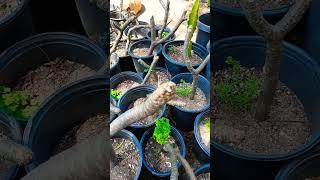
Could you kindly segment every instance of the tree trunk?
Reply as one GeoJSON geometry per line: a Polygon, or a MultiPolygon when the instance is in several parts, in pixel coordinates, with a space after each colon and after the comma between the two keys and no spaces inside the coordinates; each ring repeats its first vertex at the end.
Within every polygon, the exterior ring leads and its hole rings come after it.
{"type": "Polygon", "coordinates": [[[195,72],[192,74],[193,78],[191,86],[192,85],[190,96],[190,99],[193,100],[194,100],[194,96],[195,96],[198,85],[199,74],[195,72]]]}
{"type": "Polygon", "coordinates": [[[262,89],[259,96],[256,107],[255,118],[258,122],[265,121],[268,117],[269,112],[273,101],[274,96],[278,83],[279,79],[282,50],[283,46],[282,47],[282,42],[278,40],[267,40],[266,45],[266,58],[264,67],[263,71],[264,75],[263,74],[264,77],[262,89]]]}

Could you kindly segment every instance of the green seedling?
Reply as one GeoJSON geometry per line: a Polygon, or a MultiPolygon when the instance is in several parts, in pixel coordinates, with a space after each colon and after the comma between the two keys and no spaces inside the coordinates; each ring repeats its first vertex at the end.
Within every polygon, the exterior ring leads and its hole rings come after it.
{"type": "Polygon", "coordinates": [[[171,44],[170,44],[167,49],[168,51],[174,53],[174,46],[171,44]]]}
{"type": "Polygon", "coordinates": [[[169,119],[168,119],[164,117],[161,118],[156,120],[156,126],[153,133],[153,138],[155,139],[157,143],[161,145],[165,145],[167,143],[170,133],[171,130],[170,126],[169,119]]]}
{"type": "Polygon", "coordinates": [[[232,70],[232,72],[231,76],[229,80],[225,82],[219,82],[217,85],[217,94],[219,101],[223,103],[222,104],[235,110],[246,110],[250,108],[253,102],[254,102],[258,95],[259,87],[258,80],[254,78],[246,77],[241,77],[241,72],[240,74],[241,67],[240,62],[231,57],[227,57],[226,63],[231,66],[232,70]]]}
{"type": "Polygon", "coordinates": [[[17,118],[22,119],[29,119],[32,115],[34,111],[38,108],[39,104],[36,100],[35,100],[28,94],[22,91],[17,91],[7,87],[1,86],[0,87],[0,109],[9,114],[17,118]]]}
{"type": "Polygon", "coordinates": [[[117,90],[111,89],[110,94],[113,99],[118,100],[120,99],[122,95],[121,91],[117,90]]]}
{"type": "Polygon", "coordinates": [[[164,32],[166,31],[162,32],[161,37],[164,38],[168,36],[169,34],[169,32],[164,32]]]}
{"type": "Polygon", "coordinates": [[[184,97],[186,97],[190,95],[192,88],[192,86],[187,84],[185,81],[185,80],[182,79],[180,80],[181,84],[178,88],[177,86],[177,90],[176,90],[178,94],[184,97]]]}
{"type": "Polygon", "coordinates": [[[210,118],[205,118],[204,123],[205,127],[209,130],[210,130],[210,118]]]}

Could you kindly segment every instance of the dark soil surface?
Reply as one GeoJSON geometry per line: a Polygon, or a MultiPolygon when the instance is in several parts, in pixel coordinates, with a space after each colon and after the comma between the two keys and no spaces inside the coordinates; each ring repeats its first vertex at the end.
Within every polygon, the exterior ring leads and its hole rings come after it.
{"type": "MultiPolygon", "coordinates": [[[[288,5],[293,1],[291,0],[259,0],[260,5],[265,9],[275,9],[288,5]]],[[[240,0],[216,0],[217,3],[222,4],[233,7],[240,7],[240,0]]]]}
{"type": "Polygon", "coordinates": [[[119,138],[115,138],[110,141],[112,141],[112,145],[115,151],[116,156],[119,161],[119,164],[111,169],[111,173],[110,176],[112,180],[120,180],[133,179],[137,172],[138,168],[139,159],[139,155],[137,149],[135,145],[132,141],[128,139],[119,138]]]}
{"type": "Polygon", "coordinates": [[[31,71],[19,81],[17,86],[14,88],[16,89],[24,91],[34,97],[40,103],[59,89],[73,82],[92,75],[96,72],[95,71],[84,65],[70,61],[68,59],[59,57],[54,60],[44,64],[36,69],[31,71]]]}
{"type": "Polygon", "coordinates": [[[152,72],[152,73],[149,77],[148,81],[147,82],[148,85],[151,85],[155,87],[159,87],[157,86],[160,85],[166,82],[170,81],[170,76],[166,73],[159,71],[154,71],[156,72],[152,72]]]}
{"type": "MultiPolygon", "coordinates": [[[[175,100],[182,102],[186,104],[181,108],[189,110],[199,110],[203,108],[208,102],[205,95],[201,89],[199,88],[197,88],[196,93],[193,100],[192,100],[188,97],[183,96],[179,94],[177,94],[177,99],[175,100]]],[[[179,87],[183,84],[178,84],[177,87],[179,87]]],[[[191,84],[187,83],[185,84],[189,85],[191,84]]]]}
{"type": "Polygon", "coordinates": [[[17,9],[22,2],[21,1],[23,0],[0,0],[0,20],[1,20],[7,17],[8,16],[17,9]]]}
{"type": "Polygon", "coordinates": [[[203,173],[205,174],[201,174],[196,177],[197,179],[198,180],[210,180],[210,173],[203,173]]]}
{"type": "MultiPolygon", "coordinates": [[[[205,125],[205,120],[202,120],[199,125],[199,131],[201,139],[201,141],[206,147],[209,151],[210,153],[210,129],[208,129],[205,125]]],[[[207,118],[209,119],[211,118],[207,117],[206,116],[206,120],[207,118]]]]}
{"type": "MultiPolygon", "coordinates": [[[[13,163],[5,160],[0,157],[0,179],[3,179],[4,177],[4,176],[9,169],[11,167],[15,164],[13,163]]],[[[10,138],[9,136],[8,138],[8,133],[9,133],[7,129],[6,129],[0,125],[0,141],[5,140],[11,139],[10,138]]]]}
{"type": "MultiPolygon", "coordinates": [[[[147,161],[150,166],[151,167],[158,172],[167,172],[171,170],[171,164],[169,156],[169,152],[164,149],[164,146],[161,145],[157,143],[154,139],[155,138],[150,137],[148,141],[144,147],[144,153],[146,161],[147,161]]],[[[168,141],[176,151],[179,151],[180,148],[178,146],[174,138],[170,136],[168,140],[168,141]]]]}
{"type": "Polygon", "coordinates": [[[128,91],[129,90],[139,85],[140,84],[132,80],[126,80],[116,86],[115,90],[117,90],[121,92],[122,94],[122,95],[128,91]]]}
{"type": "Polygon", "coordinates": [[[91,117],[83,123],[79,125],[75,126],[65,134],[65,135],[60,141],[53,151],[53,155],[57,154],[75,145],[76,144],[81,142],[85,140],[91,136],[99,134],[101,132],[107,127],[106,120],[107,115],[105,114],[102,114],[91,117]]]}
{"type": "MultiPolygon", "coordinates": [[[[174,46],[170,47],[173,48],[173,49],[167,52],[170,57],[174,60],[178,62],[178,63],[185,64],[184,59],[184,46],[182,45],[178,45],[180,46],[174,46]]],[[[191,63],[191,65],[197,65],[201,64],[202,60],[203,61],[200,56],[199,57],[196,53],[192,53],[191,57],[189,59],[191,63]]]]}
{"type": "MultiPolygon", "coordinates": [[[[274,101],[271,108],[270,115],[267,121],[262,122],[258,122],[254,119],[252,111],[248,110],[239,112],[229,109],[218,104],[217,107],[219,107],[215,113],[216,120],[214,126],[215,140],[230,147],[247,153],[268,155],[273,154],[282,154],[287,153],[296,149],[304,144],[309,140],[311,133],[310,125],[305,113],[303,106],[295,94],[290,89],[280,82],[277,89],[274,101]]],[[[253,68],[241,68],[241,75],[245,77],[253,77],[262,82],[262,76],[261,71],[253,68]]],[[[229,69],[217,72],[217,78],[218,82],[223,81],[228,81],[231,73],[229,69]]]]}
{"type": "MultiPolygon", "coordinates": [[[[160,113],[160,111],[156,113],[141,120],[137,121],[134,123],[132,124],[135,125],[149,125],[153,124],[156,120],[157,116],[158,117],[160,113]]],[[[128,109],[130,109],[143,103],[148,99],[145,96],[144,98],[140,98],[136,100],[131,104],[129,105],[128,109]]]]}

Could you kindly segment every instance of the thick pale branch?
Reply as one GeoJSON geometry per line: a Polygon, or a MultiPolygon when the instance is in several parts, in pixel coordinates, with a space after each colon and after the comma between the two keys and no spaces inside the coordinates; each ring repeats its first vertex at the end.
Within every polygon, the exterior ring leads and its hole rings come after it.
{"type": "Polygon", "coordinates": [[[138,63],[144,67],[144,68],[149,69],[150,67],[151,66],[146,63],[141,59],[140,60],[139,58],[138,63]]]}
{"type": "Polygon", "coordinates": [[[206,66],[210,60],[210,53],[205,59],[196,70],[197,73],[200,73],[206,66]]]}
{"type": "Polygon", "coordinates": [[[161,84],[153,93],[149,95],[146,101],[138,106],[133,107],[133,108],[128,110],[115,119],[110,125],[110,135],[111,137],[115,135],[116,133],[125,128],[131,124],[139,120],[149,116],[155,113],[161,108],[176,95],[176,84],[172,82],[168,82],[161,84]]]}
{"type": "Polygon", "coordinates": [[[166,103],[169,105],[174,106],[178,106],[182,107],[186,105],[186,103],[181,101],[172,100],[166,103]]]}
{"type": "MultiPolygon", "coordinates": [[[[10,140],[0,140],[0,159],[6,160],[9,161],[16,163],[22,166],[27,164],[32,160],[33,156],[33,152],[29,149],[28,148],[21,145],[10,140]]],[[[1,160],[0,161],[1,163],[1,160]]]]}
{"type": "Polygon", "coordinates": [[[158,56],[154,56],[153,59],[152,63],[151,64],[149,70],[148,68],[148,72],[145,77],[142,83],[142,85],[146,83],[148,80],[150,76],[153,72],[159,59],[159,57],[158,56]]]}
{"type": "Polygon", "coordinates": [[[110,111],[116,114],[118,114],[122,111],[120,109],[116,107],[111,103],[110,104],[110,111]]]}
{"type": "Polygon", "coordinates": [[[162,7],[163,7],[165,11],[165,15],[164,17],[162,26],[158,34],[159,39],[163,38],[162,37],[162,34],[167,26],[168,16],[169,18],[170,6],[170,0],[167,0],[167,2],[165,6],[163,2],[161,1],[163,0],[159,0],[162,5],[162,7]]]}

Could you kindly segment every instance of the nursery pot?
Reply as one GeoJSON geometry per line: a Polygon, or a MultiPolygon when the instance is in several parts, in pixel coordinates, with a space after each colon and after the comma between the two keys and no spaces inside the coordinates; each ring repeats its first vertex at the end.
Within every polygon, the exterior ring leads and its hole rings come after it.
{"type": "MultiPolygon", "coordinates": [[[[204,77],[200,75],[199,74],[198,83],[198,88],[200,88],[204,93],[208,102],[207,103],[204,107],[198,110],[189,110],[176,106],[174,106],[172,110],[172,114],[174,115],[173,121],[175,122],[175,126],[180,130],[185,131],[189,131],[193,130],[194,126],[194,122],[198,114],[202,113],[203,112],[209,108],[210,104],[210,82],[204,77]]],[[[175,76],[171,79],[171,81],[177,84],[179,84],[182,78],[187,83],[192,83],[193,78],[191,73],[182,73],[175,76]]]]}
{"type": "MultiPolygon", "coordinates": [[[[237,8],[224,5],[214,1],[211,2],[212,15],[212,19],[214,30],[214,34],[213,39],[214,41],[219,40],[223,38],[240,35],[254,35],[256,34],[250,26],[241,8],[237,8]]],[[[279,21],[287,12],[289,8],[288,5],[277,9],[273,9],[265,10],[263,12],[264,17],[271,23],[273,24],[279,21]]]]}
{"type": "MultiPolygon", "coordinates": [[[[17,43],[9,48],[0,55],[0,84],[12,87],[17,84],[18,80],[24,76],[30,71],[50,61],[54,60],[54,57],[68,57],[68,60],[83,64],[97,71],[104,65],[106,57],[105,53],[91,41],[84,37],[76,34],[54,32],[56,33],[45,33],[34,36],[17,43]]],[[[17,120],[23,124],[25,124],[27,120],[17,120]]]]}
{"type": "Polygon", "coordinates": [[[131,56],[126,56],[128,57],[119,57],[119,63],[121,71],[130,71],[134,72],[136,71],[135,68],[133,61],[131,56]]]}
{"type": "MultiPolygon", "coordinates": [[[[142,145],[143,163],[144,167],[154,176],[159,177],[168,177],[171,175],[171,171],[167,172],[159,172],[157,171],[149,165],[145,158],[145,152],[144,147],[150,138],[152,138],[153,134],[154,128],[151,128],[145,132],[142,137],[140,141],[141,145],[142,145]]],[[[170,137],[171,135],[175,140],[180,149],[180,153],[183,158],[185,158],[186,154],[186,147],[182,136],[178,130],[172,126],[171,127],[170,137]]],[[[179,162],[177,166],[177,168],[179,168],[181,167],[181,163],[179,162]]]]}
{"type": "Polygon", "coordinates": [[[21,1],[17,8],[5,17],[0,19],[0,41],[2,42],[0,45],[0,52],[1,52],[10,46],[17,42],[26,38],[31,35],[32,35],[33,31],[32,24],[32,17],[31,17],[29,4],[30,0],[21,0],[21,1]]]}
{"type": "Polygon", "coordinates": [[[121,72],[121,73],[114,75],[116,76],[111,77],[110,82],[110,87],[111,89],[115,89],[119,84],[126,80],[131,80],[136,82],[140,84],[141,82],[142,84],[143,80],[142,76],[137,73],[128,71],[124,72],[121,72]]]}
{"type": "MultiPolygon", "coordinates": [[[[205,73],[206,78],[210,81],[210,77],[211,69],[210,67],[211,61],[209,61],[206,68],[206,75],[205,73]]],[[[211,54],[210,49],[210,42],[209,40],[206,46],[207,50],[209,53],[210,54],[211,54]]]]}
{"type": "Polygon", "coordinates": [[[320,165],[320,153],[318,152],[303,157],[298,159],[283,167],[279,172],[275,180],[299,180],[314,177],[320,177],[319,169],[318,169],[320,165]]]}
{"type": "MultiPolygon", "coordinates": [[[[123,113],[128,110],[129,106],[136,100],[140,98],[146,97],[149,93],[150,94],[155,91],[155,88],[151,86],[145,85],[140,85],[142,86],[138,86],[131,89],[124,94],[123,94],[118,102],[118,107],[121,111],[123,113]]],[[[166,109],[166,105],[164,105],[160,111],[159,115],[157,117],[154,121],[153,123],[145,125],[132,124],[128,127],[128,131],[129,130],[135,134],[138,138],[140,138],[144,132],[155,124],[156,119],[160,119],[159,118],[163,117],[164,114],[166,109]]]]}
{"type": "MultiPolygon", "coordinates": [[[[149,65],[151,65],[151,64],[153,60],[154,55],[139,57],[141,56],[137,56],[133,53],[134,49],[141,48],[149,48],[151,43],[151,41],[146,39],[147,40],[142,40],[132,43],[129,47],[128,52],[129,56],[131,56],[132,57],[135,68],[138,73],[143,73],[144,71],[144,67],[139,63],[138,62],[139,59],[143,60],[143,61],[149,65]]],[[[154,51],[155,51],[158,56],[161,54],[162,45],[161,44],[157,46],[154,51]]],[[[157,64],[158,65],[160,65],[160,58],[157,64]]]]}
{"type": "MultiPolygon", "coordinates": [[[[172,41],[176,39],[176,35],[174,33],[168,40],[164,41],[165,42],[161,44],[164,44],[168,42],[172,41]]],[[[155,28],[156,32],[156,39],[158,36],[158,34],[161,29],[161,26],[157,25],[155,28]]],[[[147,38],[150,39],[151,39],[151,33],[150,28],[147,33],[147,38]]],[[[167,32],[170,33],[171,31],[171,29],[170,28],[166,27],[163,32],[167,32]]]]}
{"type": "Polygon", "coordinates": [[[202,174],[206,173],[210,173],[210,164],[208,163],[206,164],[205,164],[197,168],[194,172],[194,173],[196,177],[202,174]]]}
{"type": "Polygon", "coordinates": [[[107,35],[108,29],[106,21],[108,16],[107,17],[107,12],[104,11],[98,7],[97,6],[95,2],[91,2],[87,0],[75,0],[75,1],[82,24],[85,30],[88,37],[94,41],[101,47],[105,50],[107,48],[106,45],[110,43],[107,43],[107,35]]]}
{"type": "Polygon", "coordinates": [[[206,46],[210,39],[210,26],[211,20],[210,13],[208,13],[201,15],[199,18],[197,26],[198,27],[198,31],[196,37],[196,43],[197,43],[205,47],[207,47],[206,46]]]}
{"type": "Polygon", "coordinates": [[[85,120],[93,115],[101,114],[103,113],[107,114],[107,93],[108,86],[107,82],[109,78],[101,75],[92,77],[73,83],[58,91],[44,102],[28,123],[24,133],[23,140],[24,145],[25,145],[33,151],[34,155],[32,162],[25,167],[28,173],[42,163],[48,160],[52,155],[54,149],[64,135],[72,128],[76,125],[80,124],[85,120]]]}
{"type": "MultiPolygon", "coordinates": [[[[10,138],[15,142],[20,144],[21,142],[22,137],[20,128],[18,124],[15,120],[4,113],[5,112],[0,111],[0,128],[5,131],[10,138]]],[[[17,174],[19,168],[17,164],[16,166],[12,166],[8,171],[3,174],[3,176],[2,177],[0,173],[0,178],[4,180],[13,180],[17,174]]]]}
{"type": "MultiPolygon", "coordinates": [[[[180,73],[189,72],[186,65],[176,61],[171,58],[168,53],[168,47],[172,45],[175,46],[185,45],[183,40],[175,40],[177,41],[172,41],[165,44],[162,49],[162,53],[164,57],[166,65],[171,75],[172,74],[174,76],[180,73]]],[[[192,43],[192,49],[195,54],[196,54],[203,60],[207,57],[208,53],[208,52],[205,47],[201,46],[201,45],[196,43],[192,43]]],[[[196,68],[200,65],[193,65],[194,68],[196,68]]],[[[205,71],[201,72],[204,73],[205,71]]],[[[182,56],[181,58],[183,58],[182,56]]]]}
{"type": "Polygon", "coordinates": [[[143,153],[142,152],[142,147],[139,141],[135,136],[134,134],[133,134],[129,131],[125,130],[121,130],[121,131],[114,135],[113,137],[116,138],[124,138],[129,139],[134,142],[135,145],[139,155],[139,160],[138,169],[136,173],[136,177],[135,175],[134,180],[138,180],[141,172],[142,166],[143,153]]]}
{"type": "MultiPolygon", "coordinates": [[[[283,52],[280,73],[280,80],[297,95],[303,105],[308,118],[310,122],[310,127],[312,127],[312,134],[309,140],[303,145],[297,149],[284,154],[261,155],[257,155],[246,153],[229,148],[226,146],[217,142],[213,142],[212,153],[215,160],[213,164],[215,169],[215,178],[227,180],[235,179],[242,180],[256,180],[273,179],[282,165],[311,151],[320,141],[320,126],[319,122],[320,114],[320,68],[304,51],[297,47],[288,43],[283,43],[284,47],[283,52]]],[[[215,71],[226,67],[225,60],[226,56],[231,56],[239,60],[242,66],[247,67],[261,67],[264,65],[265,51],[265,42],[261,37],[253,36],[240,36],[224,39],[216,42],[212,45],[215,53],[213,55],[215,71]]]]}
{"type": "Polygon", "coordinates": [[[199,129],[200,122],[203,120],[206,115],[208,115],[210,118],[210,111],[208,110],[202,113],[197,116],[194,125],[194,133],[196,142],[195,143],[195,148],[197,152],[199,159],[203,160],[201,161],[209,162],[210,158],[210,149],[207,148],[202,142],[199,129]]]}
{"type": "MultiPolygon", "coordinates": [[[[137,38],[133,37],[132,36],[131,41],[137,41],[147,38],[148,30],[147,28],[139,28],[135,30],[131,33],[138,32],[136,33],[142,36],[141,38],[137,38]]],[[[130,29],[131,28],[134,26],[130,26],[128,27],[124,30],[124,35],[127,36],[128,36],[128,33],[130,29]]],[[[148,23],[143,21],[138,21],[139,23],[139,25],[148,25],[148,23]]]]}

